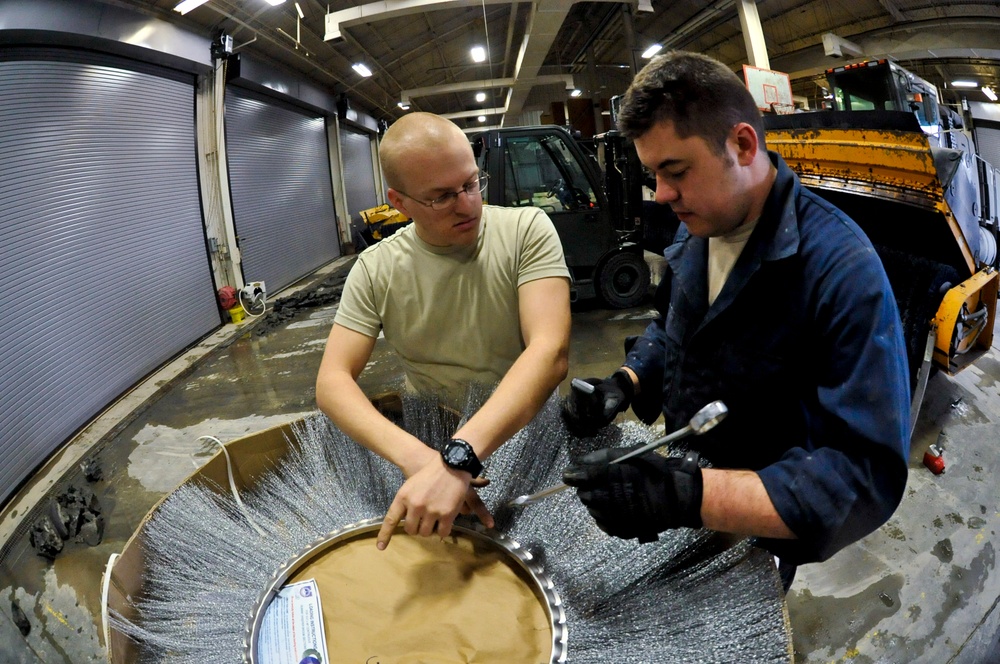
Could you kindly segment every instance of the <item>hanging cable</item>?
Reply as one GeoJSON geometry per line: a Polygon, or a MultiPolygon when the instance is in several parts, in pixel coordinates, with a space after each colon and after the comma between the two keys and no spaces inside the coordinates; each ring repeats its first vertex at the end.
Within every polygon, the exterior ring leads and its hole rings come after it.
{"type": "Polygon", "coordinates": [[[235,483],[232,467],[231,459],[225,446],[220,440],[213,436],[207,435],[199,436],[198,440],[209,440],[218,445],[221,449],[225,458],[227,470],[229,485],[234,498],[241,511],[251,527],[259,534],[263,537],[266,537],[265,533],[259,528],[250,515],[242,501],[235,483]]]}
{"type": "Polygon", "coordinates": [[[254,288],[252,297],[246,292],[248,287],[246,286],[238,291],[238,296],[239,304],[246,314],[252,317],[261,317],[266,311],[266,297],[263,291],[259,288],[254,288]],[[244,300],[249,301],[249,306],[244,300]],[[259,308],[259,312],[254,310],[259,308]]]}

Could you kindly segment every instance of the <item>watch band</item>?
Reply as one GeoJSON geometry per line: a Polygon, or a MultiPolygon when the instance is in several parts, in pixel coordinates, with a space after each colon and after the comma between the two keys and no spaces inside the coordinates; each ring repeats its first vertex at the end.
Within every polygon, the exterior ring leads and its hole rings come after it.
{"type": "Polygon", "coordinates": [[[474,477],[479,476],[483,470],[483,466],[472,447],[467,441],[460,439],[452,439],[445,444],[441,453],[444,463],[454,469],[468,472],[474,477]]]}

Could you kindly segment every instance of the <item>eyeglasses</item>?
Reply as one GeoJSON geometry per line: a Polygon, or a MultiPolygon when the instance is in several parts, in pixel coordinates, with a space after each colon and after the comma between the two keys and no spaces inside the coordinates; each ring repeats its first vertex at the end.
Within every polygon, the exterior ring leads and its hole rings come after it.
{"type": "Polygon", "coordinates": [[[454,191],[448,192],[428,202],[423,201],[413,197],[396,188],[397,192],[425,206],[437,211],[448,209],[454,206],[457,202],[459,194],[464,193],[471,197],[476,193],[480,193],[484,192],[488,184],[488,173],[480,173],[475,181],[470,182],[465,185],[458,191],[454,191]]]}

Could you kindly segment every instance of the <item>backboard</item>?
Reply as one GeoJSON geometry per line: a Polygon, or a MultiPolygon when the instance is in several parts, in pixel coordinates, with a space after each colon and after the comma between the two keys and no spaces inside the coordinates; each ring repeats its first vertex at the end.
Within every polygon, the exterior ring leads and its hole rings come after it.
{"type": "Polygon", "coordinates": [[[764,112],[773,112],[779,114],[790,114],[794,112],[795,108],[788,74],[747,65],[743,65],[745,84],[757,103],[758,108],[764,112]]]}

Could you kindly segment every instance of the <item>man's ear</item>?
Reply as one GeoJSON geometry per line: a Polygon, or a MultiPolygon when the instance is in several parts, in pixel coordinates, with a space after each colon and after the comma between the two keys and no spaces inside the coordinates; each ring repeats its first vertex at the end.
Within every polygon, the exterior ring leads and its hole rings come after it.
{"type": "Polygon", "coordinates": [[[737,162],[742,166],[747,166],[753,162],[759,149],[759,142],[757,134],[754,128],[749,123],[741,122],[734,127],[732,135],[735,141],[737,153],[737,162]]]}
{"type": "Polygon", "coordinates": [[[387,197],[392,207],[403,213],[407,216],[413,218],[405,207],[403,203],[404,197],[400,193],[390,187],[387,191],[387,197]]]}

